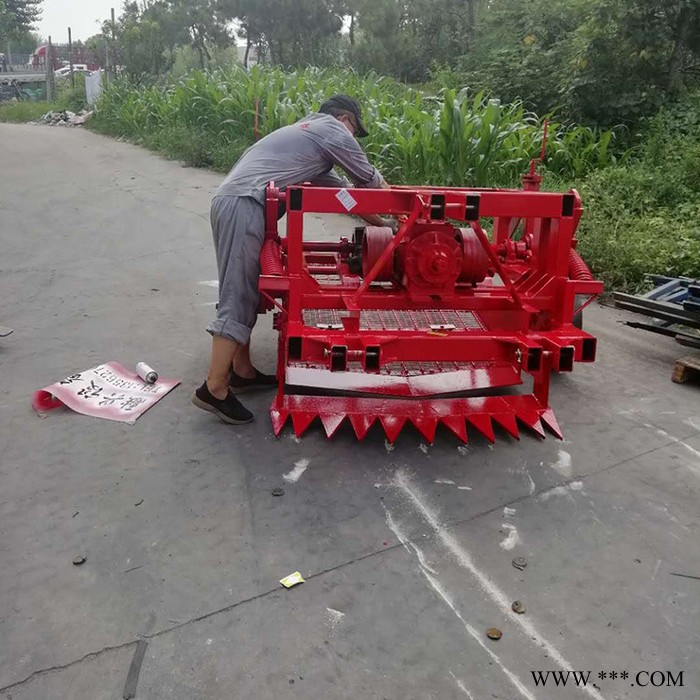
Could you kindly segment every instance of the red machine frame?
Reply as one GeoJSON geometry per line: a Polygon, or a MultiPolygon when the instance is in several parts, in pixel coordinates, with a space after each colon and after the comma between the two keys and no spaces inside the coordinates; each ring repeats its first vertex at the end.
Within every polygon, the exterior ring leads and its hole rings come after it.
{"type": "Polygon", "coordinates": [[[360,440],[377,420],[392,443],[408,420],[432,444],[440,422],[466,443],[469,424],[491,441],[495,440],[493,422],[518,438],[518,420],[544,437],[543,422],[557,437],[563,437],[549,402],[550,373],[571,371],[575,362],[594,362],[597,339],[573,325],[574,315],[602,292],[602,282],[595,281],[576,251],[575,232],[583,211],[578,193],[539,193],[539,178],[532,172],[524,178],[524,190],[423,187],[393,187],[387,190],[292,187],[281,193],[271,182],[267,192],[265,239],[261,256],[261,312],[276,309],[274,325],[279,332],[277,376],[280,384],[270,412],[274,433],[279,436],[290,415],[296,435],[301,435],[318,416],[329,438],[347,418],[360,440]],[[378,283],[377,278],[415,225],[444,225],[447,221],[469,226],[488,257],[491,274],[481,283],[459,283],[436,294],[407,287],[398,280],[378,283]],[[397,216],[399,230],[364,277],[351,263],[360,243],[343,236],[339,241],[304,241],[304,215],[313,213],[397,216]],[[287,236],[278,235],[277,220],[281,201],[287,204],[287,236]],[[521,386],[524,374],[532,376],[532,392],[524,395],[505,388],[521,386]],[[490,240],[481,223],[492,220],[490,240]]]}

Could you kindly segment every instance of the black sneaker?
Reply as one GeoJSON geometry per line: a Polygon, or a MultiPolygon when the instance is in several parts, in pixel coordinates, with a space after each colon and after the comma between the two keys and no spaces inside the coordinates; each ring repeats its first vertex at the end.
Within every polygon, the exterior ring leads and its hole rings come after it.
{"type": "Polygon", "coordinates": [[[278,384],[276,376],[263,374],[256,369],[256,376],[252,378],[244,378],[231,371],[229,377],[229,386],[232,393],[239,394],[257,390],[276,388],[278,384]]]}
{"type": "Polygon", "coordinates": [[[195,392],[192,397],[192,403],[196,406],[204,410],[214,413],[223,421],[232,424],[244,424],[253,421],[253,414],[240,403],[230,391],[225,399],[221,400],[212,395],[209,390],[205,381],[195,392]]]}

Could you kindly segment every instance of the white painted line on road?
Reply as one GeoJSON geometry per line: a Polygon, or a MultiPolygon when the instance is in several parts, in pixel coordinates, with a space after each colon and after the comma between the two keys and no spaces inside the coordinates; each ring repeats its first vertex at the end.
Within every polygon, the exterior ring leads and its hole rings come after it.
{"type": "MultiPolygon", "coordinates": [[[[481,588],[511,621],[515,625],[519,626],[528,639],[533,641],[546,651],[550,658],[564,670],[570,670],[576,667],[568,662],[553,644],[542,635],[531,621],[519,615],[512,615],[511,608],[511,601],[501,589],[491,580],[487,574],[478,568],[467,550],[463,548],[456,538],[441,525],[435,512],[428,506],[419,489],[411,483],[404,470],[399,470],[394,479],[394,484],[404,493],[420,512],[446,548],[453,554],[456,561],[466,570],[470,572],[481,588]]],[[[604,700],[602,695],[593,687],[579,687],[589,695],[597,700],[604,700]]]]}
{"type": "Polygon", "coordinates": [[[504,540],[500,542],[500,546],[505,550],[509,551],[522,542],[516,527],[514,525],[507,523],[503,523],[502,527],[509,532],[504,540]]]}
{"type": "Polygon", "coordinates": [[[294,483],[298,481],[301,476],[308,467],[309,463],[309,459],[302,459],[295,462],[294,469],[287,473],[282,476],[284,481],[290,483],[294,483]]]}
{"type": "Polygon", "coordinates": [[[200,281],[199,283],[200,285],[212,287],[217,288],[219,287],[219,283],[218,280],[209,280],[207,281],[200,281]]]}
{"type": "Polygon", "coordinates": [[[693,428],[697,430],[700,430],[700,420],[696,421],[696,420],[692,418],[689,418],[684,422],[688,425],[693,428]]]}
{"type": "Polygon", "coordinates": [[[539,495],[537,500],[541,501],[545,501],[554,496],[568,496],[573,502],[573,498],[571,491],[577,492],[583,490],[584,484],[580,481],[576,481],[564,486],[560,486],[554,487],[543,492],[539,495]]]}
{"type": "Polygon", "coordinates": [[[455,682],[457,686],[470,700],[474,700],[473,696],[464,684],[464,682],[456,677],[454,673],[450,669],[450,674],[455,682]]]}
{"type": "Polygon", "coordinates": [[[466,621],[459,610],[437,578],[434,570],[424,566],[425,557],[419,548],[407,538],[392,518],[385,506],[387,524],[408,552],[416,555],[420,565],[420,570],[433,589],[443,600],[462,624],[467,632],[487,653],[498,665],[511,682],[527,700],[538,700],[530,692],[517,675],[505,666],[498,655],[483,641],[482,636],[475,628],[466,621]]]}
{"type": "Polygon", "coordinates": [[[338,610],[326,607],[328,614],[328,621],[331,628],[334,629],[341,620],[345,617],[345,613],[338,610]]]}
{"type": "MultiPolygon", "coordinates": [[[[450,479],[441,478],[434,480],[434,483],[444,485],[450,485],[454,486],[456,485],[455,481],[450,479]]],[[[464,490],[471,491],[473,488],[465,485],[458,485],[457,488],[459,490],[464,490]]]]}
{"type": "Polygon", "coordinates": [[[523,471],[526,475],[529,481],[529,493],[530,495],[534,494],[536,490],[536,486],[534,481],[531,476],[528,470],[527,469],[523,471]]]}
{"type": "Polygon", "coordinates": [[[557,462],[550,465],[550,467],[556,470],[566,478],[571,478],[572,474],[572,459],[570,454],[563,450],[559,450],[557,462]]]}
{"type": "MultiPolygon", "coordinates": [[[[651,425],[652,424],[645,423],[644,426],[654,430],[658,433],[657,434],[672,441],[673,442],[682,446],[692,454],[700,460],[700,451],[694,448],[683,441],[681,439],[671,435],[664,430],[651,425]]],[[[695,467],[692,467],[693,471],[696,471],[695,467]]]]}

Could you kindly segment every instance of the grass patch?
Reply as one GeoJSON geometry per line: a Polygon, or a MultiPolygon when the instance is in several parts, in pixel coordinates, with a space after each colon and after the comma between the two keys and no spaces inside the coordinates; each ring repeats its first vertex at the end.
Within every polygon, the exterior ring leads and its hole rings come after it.
{"type": "MultiPolygon", "coordinates": [[[[207,168],[222,173],[227,173],[250,144],[247,140],[213,142],[204,132],[183,127],[168,127],[158,131],[145,133],[128,137],[129,142],[145,147],[168,159],[180,161],[191,167],[207,168]]],[[[99,119],[89,121],[85,126],[94,132],[110,136],[123,136],[99,119]]]]}
{"type": "MultiPolygon", "coordinates": [[[[211,72],[192,71],[185,79],[162,86],[135,85],[119,79],[108,86],[100,100],[97,119],[108,133],[148,143],[153,135],[159,145],[172,137],[174,150],[182,148],[178,134],[187,133],[194,141],[190,148],[190,160],[220,163],[226,154],[253,142],[255,108],[258,104],[258,129],[262,136],[315,110],[328,95],[341,92],[356,96],[363,103],[371,133],[362,143],[368,155],[390,182],[453,185],[511,185],[517,183],[533,155],[539,152],[542,140],[542,119],[525,109],[521,103],[504,104],[483,94],[448,89],[433,97],[390,79],[373,75],[361,76],[353,72],[312,69],[290,72],[257,66],[249,71],[238,69],[211,72]]],[[[570,127],[550,119],[550,133],[547,149],[550,166],[560,177],[577,177],[615,160],[610,145],[613,134],[583,127],[570,127]]]]}
{"type": "Polygon", "coordinates": [[[51,103],[43,101],[39,102],[23,101],[21,102],[14,102],[0,103],[0,122],[19,123],[24,123],[37,120],[53,108],[51,103]]]}
{"type": "Polygon", "coordinates": [[[0,122],[17,123],[24,123],[38,120],[48,112],[53,111],[71,111],[77,113],[87,107],[84,75],[76,75],[75,87],[71,86],[70,82],[66,80],[59,81],[57,87],[58,94],[55,102],[39,101],[0,102],[0,122]]]}
{"type": "Polygon", "coordinates": [[[700,279],[700,91],[687,97],[683,103],[663,110],[647,123],[636,146],[628,152],[619,164],[602,168],[589,174],[580,181],[557,182],[557,178],[550,177],[545,183],[556,189],[578,188],[582,196],[585,212],[579,228],[579,250],[589,265],[605,282],[608,290],[639,291],[648,287],[645,278],[646,274],[690,277],[700,279]]]}

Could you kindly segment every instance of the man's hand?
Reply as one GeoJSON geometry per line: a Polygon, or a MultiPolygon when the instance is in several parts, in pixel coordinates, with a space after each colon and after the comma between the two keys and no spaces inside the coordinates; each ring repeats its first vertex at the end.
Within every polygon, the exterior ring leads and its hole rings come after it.
{"type": "MultiPolygon", "coordinates": [[[[390,227],[395,234],[398,230],[399,224],[395,217],[389,217],[385,218],[375,214],[372,214],[360,217],[369,224],[373,226],[390,227]]],[[[390,185],[382,178],[380,185],[380,189],[391,189],[390,185]]]]}
{"type": "Polygon", "coordinates": [[[384,226],[391,227],[393,234],[397,233],[399,226],[398,220],[394,217],[387,217],[384,221],[384,226]]]}
{"type": "Polygon", "coordinates": [[[386,227],[391,228],[394,234],[398,231],[399,223],[394,217],[385,217],[370,214],[370,215],[360,217],[371,226],[386,227]]]}

